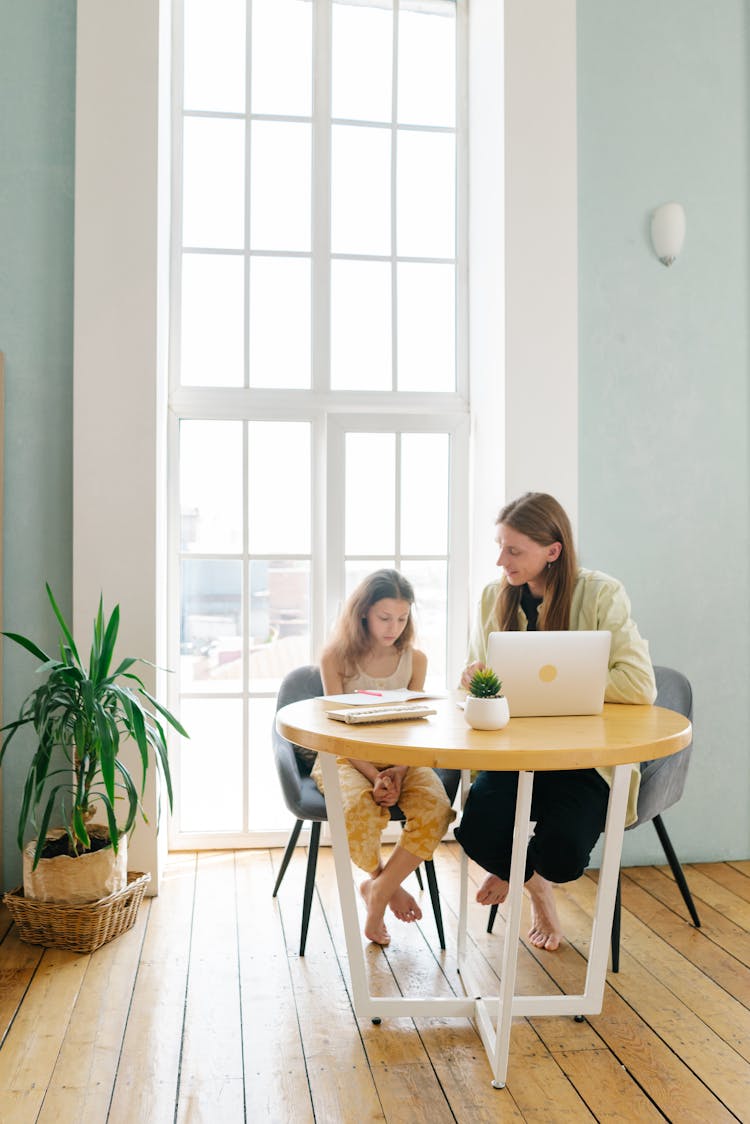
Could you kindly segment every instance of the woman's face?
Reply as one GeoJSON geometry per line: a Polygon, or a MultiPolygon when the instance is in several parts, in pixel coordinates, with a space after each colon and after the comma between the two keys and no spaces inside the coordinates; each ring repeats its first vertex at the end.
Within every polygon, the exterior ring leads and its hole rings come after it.
{"type": "Polygon", "coordinates": [[[367,630],[369,635],[375,643],[386,647],[394,644],[403,632],[409,620],[410,605],[407,600],[384,598],[373,604],[366,614],[367,630]]]}
{"type": "Polygon", "coordinates": [[[543,588],[546,580],[547,563],[557,560],[563,547],[558,541],[548,546],[542,546],[527,536],[504,524],[498,524],[496,536],[499,552],[496,565],[503,568],[507,582],[514,587],[526,584],[543,588]]]}

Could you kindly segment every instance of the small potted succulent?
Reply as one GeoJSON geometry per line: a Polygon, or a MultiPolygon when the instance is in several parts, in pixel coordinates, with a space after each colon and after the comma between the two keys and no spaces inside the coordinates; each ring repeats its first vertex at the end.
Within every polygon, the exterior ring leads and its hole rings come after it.
{"type": "Polygon", "coordinates": [[[475,672],[470,682],[468,695],[465,703],[464,714],[469,725],[476,729],[487,730],[501,729],[507,725],[510,716],[507,699],[502,695],[502,683],[491,669],[482,667],[475,672]]]}

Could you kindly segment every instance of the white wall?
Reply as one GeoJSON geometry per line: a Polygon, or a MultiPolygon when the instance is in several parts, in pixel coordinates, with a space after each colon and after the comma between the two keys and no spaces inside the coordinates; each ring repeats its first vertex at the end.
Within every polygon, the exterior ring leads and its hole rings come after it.
{"type": "Polygon", "coordinates": [[[475,437],[472,595],[476,598],[482,585],[495,576],[494,519],[502,504],[528,490],[550,491],[562,501],[576,528],[578,513],[578,398],[576,0],[472,0],[470,48],[470,354],[475,437]]]}
{"type": "MultiPolygon", "coordinates": [[[[155,0],[79,0],[77,23],[77,71],[74,360],[73,605],[75,636],[88,636],[101,591],[109,610],[117,598],[123,612],[118,655],[157,659],[157,572],[159,436],[158,403],[163,367],[165,318],[158,315],[164,308],[164,233],[158,225],[164,167],[160,160],[159,112],[166,91],[160,87],[159,38],[168,27],[168,7],[155,0]]],[[[139,824],[131,841],[129,867],[134,870],[151,871],[156,887],[159,865],[156,835],[157,784],[152,770],[144,802],[150,825],[139,824]]],[[[125,759],[136,778],[139,774],[139,757],[135,748],[125,759]]],[[[151,691],[156,686],[153,671],[144,665],[142,677],[151,691]]]]}

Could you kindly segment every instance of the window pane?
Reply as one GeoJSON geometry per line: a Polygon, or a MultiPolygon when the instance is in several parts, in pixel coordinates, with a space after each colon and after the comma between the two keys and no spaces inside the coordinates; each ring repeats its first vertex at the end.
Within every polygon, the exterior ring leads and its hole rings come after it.
{"type": "Polygon", "coordinates": [[[252,249],[309,251],[311,240],[311,130],[308,124],[256,121],[251,128],[251,245],[252,249]]]}
{"type": "Polygon", "coordinates": [[[410,263],[399,263],[398,268],[397,301],[398,389],[402,391],[421,391],[450,392],[455,390],[455,273],[453,265],[410,263]]]}
{"type": "Polygon", "coordinates": [[[242,831],[243,755],[242,722],[242,701],[238,699],[183,699],[181,705],[181,720],[190,734],[190,739],[181,741],[179,770],[180,786],[178,806],[181,831],[242,831]]]}
{"type": "Polygon", "coordinates": [[[236,553],[242,548],[242,422],[182,421],[180,427],[180,469],[181,551],[197,553],[236,553]]]}
{"type": "Polygon", "coordinates": [[[391,130],[341,125],[332,128],[332,249],[334,253],[389,255],[391,251],[390,186],[391,130]]]}
{"type": "Polygon", "coordinates": [[[445,554],[447,547],[450,484],[449,469],[449,436],[443,433],[402,434],[401,441],[401,554],[445,554]]]}
{"type": "Polygon", "coordinates": [[[345,449],[345,554],[350,555],[382,555],[395,553],[395,508],[396,438],[393,433],[347,433],[345,449]]]}
{"type": "Polygon", "coordinates": [[[423,13],[401,10],[399,16],[398,123],[447,126],[452,127],[455,123],[455,2],[442,3],[440,13],[423,13]]]}
{"type": "Polygon", "coordinates": [[[392,117],[392,43],[393,27],[392,12],[386,7],[369,8],[334,2],[332,12],[332,117],[377,121],[390,121],[392,117]]]}
{"type": "Polygon", "coordinates": [[[453,257],[455,242],[455,143],[453,134],[431,133],[400,130],[398,136],[397,188],[397,247],[399,256],[453,257]]]}
{"type": "Polygon", "coordinates": [[[185,691],[201,691],[234,692],[242,689],[242,600],[241,591],[242,573],[241,562],[215,559],[185,559],[181,566],[180,690],[185,691]]]}
{"type": "Polygon", "coordinates": [[[244,112],[245,106],[245,0],[184,0],[184,108],[190,110],[244,112]]]}
{"type": "Polygon", "coordinates": [[[378,569],[395,569],[395,562],[393,558],[385,560],[381,559],[369,561],[365,560],[349,561],[345,563],[345,598],[349,596],[360,583],[369,575],[378,569]]]}
{"type": "Polygon", "coordinates": [[[391,314],[391,268],[388,262],[333,261],[331,267],[331,384],[333,389],[392,390],[391,314]]]}
{"type": "Polygon", "coordinates": [[[308,388],[311,382],[311,312],[310,259],[254,257],[250,265],[250,315],[249,336],[250,358],[250,385],[256,387],[293,388],[308,388]]]}
{"type": "Polygon", "coordinates": [[[312,4],[307,0],[252,0],[252,28],[251,93],[253,113],[304,116],[311,115],[312,94],[312,4]]]}
{"type": "Polygon", "coordinates": [[[253,831],[289,830],[290,824],[290,815],[284,802],[274,759],[270,746],[271,731],[276,709],[276,700],[272,698],[256,698],[249,701],[249,750],[248,787],[249,823],[253,831]]]}
{"type": "Polygon", "coordinates": [[[255,554],[290,553],[309,554],[311,547],[311,474],[310,425],[305,422],[254,422],[249,425],[248,457],[249,463],[249,550],[255,554]]]}
{"type": "Polygon", "coordinates": [[[427,680],[434,690],[456,685],[446,683],[447,561],[415,561],[404,559],[401,569],[415,589],[416,607],[415,617],[417,632],[416,647],[426,653],[428,661],[427,680]]]}
{"type": "Polygon", "coordinates": [[[242,249],[244,241],[244,127],[243,121],[224,119],[186,118],[184,124],[183,185],[183,244],[188,246],[229,249],[242,249]]]}
{"type": "Polygon", "coordinates": [[[185,254],[183,258],[181,285],[181,337],[180,372],[183,385],[219,386],[238,386],[243,384],[244,313],[244,273],[243,258],[233,255],[185,254]]]}
{"type": "Polygon", "coordinates": [[[252,691],[276,691],[284,675],[289,671],[310,662],[310,562],[282,559],[278,560],[258,560],[250,562],[250,683],[252,691]]]}

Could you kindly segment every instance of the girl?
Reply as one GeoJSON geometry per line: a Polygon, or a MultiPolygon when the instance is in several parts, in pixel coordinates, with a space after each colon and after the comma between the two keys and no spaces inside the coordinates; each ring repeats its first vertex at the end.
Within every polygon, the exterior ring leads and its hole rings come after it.
{"type": "MultiPolygon", "coordinates": [[[[369,940],[385,946],[391,941],[383,918],[388,905],[399,920],[412,923],[423,916],[417,901],[400,884],[423,861],[431,859],[438,844],[455,815],[438,775],[432,769],[341,758],[337,759],[351,858],[369,876],[359,888],[368,909],[363,933],[369,940]],[[381,834],[390,819],[389,809],[397,803],[407,818],[400,841],[385,864],[381,862],[381,834]]],[[[325,695],[371,689],[424,688],[427,663],[425,654],[413,648],[414,628],[412,613],[414,594],[411,584],[395,570],[379,570],[365,579],[351,595],[319,662],[325,695]]],[[[321,768],[316,761],[312,774],[322,792],[321,768]]]]}
{"type": "MultiPolygon", "coordinates": [[[[622,584],[608,575],[578,567],[570,522],[563,508],[551,495],[529,492],[502,509],[497,519],[498,566],[504,571],[501,579],[485,587],[470,643],[469,664],[461,677],[461,687],[467,687],[474,672],[485,665],[489,632],[507,630],[609,630],[612,634],[606,702],[652,704],[657,690],[647,646],[630,616],[630,604],[622,584]]],[[[527,852],[525,886],[531,899],[532,923],[528,939],[538,948],[556,950],[562,937],[551,883],[575,880],[585,871],[593,847],[604,827],[612,769],[538,772],[534,780],[531,818],[537,822],[527,852]]],[[[501,903],[507,895],[517,783],[516,773],[480,772],[473,784],[456,835],[465,851],[489,873],[478,892],[476,900],[483,904],[501,903]]],[[[627,823],[635,822],[640,769],[634,764],[631,778],[627,823]]]]}

